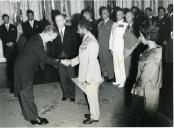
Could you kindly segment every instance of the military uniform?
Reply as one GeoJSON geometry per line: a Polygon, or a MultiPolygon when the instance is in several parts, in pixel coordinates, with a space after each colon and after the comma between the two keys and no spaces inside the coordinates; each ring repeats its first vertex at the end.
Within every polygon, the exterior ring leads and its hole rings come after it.
{"type": "Polygon", "coordinates": [[[124,48],[124,41],[123,36],[127,27],[128,24],[122,20],[119,21],[113,24],[111,31],[109,45],[109,49],[112,51],[113,55],[114,72],[115,72],[116,83],[114,84],[119,85],[121,85],[118,87],[124,87],[125,82],[126,78],[124,62],[124,54],[123,56],[124,48]]]}
{"type": "Polygon", "coordinates": [[[98,91],[99,86],[103,81],[102,77],[101,76],[101,72],[98,60],[98,56],[99,48],[98,43],[94,36],[89,32],[84,37],[81,45],[79,49],[79,56],[71,60],[71,65],[74,66],[79,64],[79,72],[78,81],[83,84],[83,89],[81,88],[87,96],[88,101],[90,108],[90,114],[92,119],[95,120],[99,120],[100,113],[99,110],[98,91]]]}
{"type": "Polygon", "coordinates": [[[108,78],[109,79],[113,79],[114,77],[113,59],[111,52],[109,50],[109,39],[111,31],[111,28],[113,24],[113,21],[108,18],[105,22],[104,20],[99,23],[98,28],[98,33],[99,31],[98,35],[99,49],[99,56],[100,62],[102,73],[103,76],[108,78]]]}

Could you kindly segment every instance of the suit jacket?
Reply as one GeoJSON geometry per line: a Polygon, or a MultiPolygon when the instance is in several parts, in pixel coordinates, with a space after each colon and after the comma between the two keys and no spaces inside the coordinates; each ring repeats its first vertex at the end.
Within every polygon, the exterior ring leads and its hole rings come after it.
{"type": "Polygon", "coordinates": [[[98,59],[99,48],[98,43],[96,39],[91,33],[87,33],[83,38],[82,44],[81,45],[79,49],[79,53],[78,57],[75,58],[71,60],[72,64],[72,66],[79,64],[79,74],[78,79],[80,82],[84,82],[86,81],[90,83],[90,84],[95,83],[100,84],[104,81],[103,80],[101,76],[101,71],[98,59]]]}
{"type": "Polygon", "coordinates": [[[128,27],[126,30],[123,37],[124,41],[124,54],[125,58],[132,54],[133,51],[140,42],[140,39],[139,41],[138,36],[137,38],[133,32],[133,28],[134,30],[133,25],[134,25],[133,23],[129,30],[128,31],[128,27]]]}
{"type": "Polygon", "coordinates": [[[7,59],[8,57],[11,53],[11,52],[15,51],[16,47],[17,32],[17,27],[15,25],[11,24],[9,26],[9,30],[7,31],[5,24],[2,24],[0,27],[0,38],[2,39],[3,45],[3,47],[4,55],[7,59]],[[13,46],[11,48],[6,45],[7,43],[11,42],[13,43],[13,46]]]}
{"type": "Polygon", "coordinates": [[[90,20],[91,28],[90,30],[91,32],[95,37],[96,39],[98,36],[98,29],[97,31],[98,22],[96,20],[92,20],[91,22],[90,20]]]}
{"type": "Polygon", "coordinates": [[[70,59],[75,57],[76,55],[77,57],[78,51],[78,46],[77,35],[75,31],[71,28],[67,26],[65,26],[65,29],[63,41],[62,43],[60,35],[59,33],[57,37],[56,38],[56,39],[53,40],[51,50],[51,55],[54,57],[62,59],[70,59]],[[61,56],[62,52],[64,52],[66,56],[64,57],[61,56]]]}
{"type": "Polygon", "coordinates": [[[35,71],[38,66],[39,66],[40,62],[43,62],[47,64],[53,65],[57,65],[54,58],[51,58],[47,56],[44,52],[44,48],[42,39],[41,39],[40,35],[36,35],[32,37],[26,42],[26,43],[23,49],[20,53],[15,62],[14,71],[14,88],[15,96],[18,96],[19,92],[24,89],[28,86],[31,86],[33,83],[35,71]]]}
{"type": "Polygon", "coordinates": [[[165,40],[166,42],[169,36],[168,32],[168,28],[167,19],[165,15],[161,20],[158,15],[157,20],[157,27],[159,27],[158,36],[157,43],[161,45],[162,45],[165,40]]]}
{"type": "Polygon", "coordinates": [[[28,39],[32,36],[41,32],[42,30],[41,26],[39,21],[35,20],[34,21],[33,29],[31,26],[29,22],[29,20],[25,21],[27,22],[24,22],[22,26],[25,37],[28,39]]]}

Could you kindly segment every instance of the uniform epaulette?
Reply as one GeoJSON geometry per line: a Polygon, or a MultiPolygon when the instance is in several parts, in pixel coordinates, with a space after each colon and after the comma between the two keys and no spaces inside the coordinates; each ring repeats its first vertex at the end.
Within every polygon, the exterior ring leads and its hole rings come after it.
{"type": "Polygon", "coordinates": [[[88,36],[87,36],[84,41],[85,41],[85,44],[89,44],[87,43],[92,41],[92,39],[88,36]]]}

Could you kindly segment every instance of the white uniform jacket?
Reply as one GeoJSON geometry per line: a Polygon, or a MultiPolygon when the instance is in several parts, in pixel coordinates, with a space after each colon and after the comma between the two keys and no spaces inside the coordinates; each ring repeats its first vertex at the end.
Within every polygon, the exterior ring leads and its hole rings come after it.
{"type": "Polygon", "coordinates": [[[124,41],[123,36],[127,27],[128,24],[122,20],[119,21],[113,24],[111,31],[109,43],[109,48],[112,52],[117,53],[123,54],[124,48],[124,41]]]}
{"type": "Polygon", "coordinates": [[[81,45],[79,49],[79,53],[78,57],[75,58],[71,60],[71,65],[74,66],[79,64],[79,74],[78,79],[80,82],[84,82],[86,81],[90,83],[94,83],[101,84],[103,81],[101,74],[101,71],[98,59],[99,47],[98,43],[95,37],[89,32],[83,38],[83,40],[81,45]]]}

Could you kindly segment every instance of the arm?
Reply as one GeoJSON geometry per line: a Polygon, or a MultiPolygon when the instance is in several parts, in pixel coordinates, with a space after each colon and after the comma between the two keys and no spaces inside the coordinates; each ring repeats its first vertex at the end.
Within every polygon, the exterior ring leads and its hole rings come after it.
{"type": "Polygon", "coordinates": [[[99,48],[97,44],[98,43],[92,42],[91,42],[88,47],[88,63],[87,68],[86,79],[85,80],[89,83],[92,81],[93,77],[93,75],[92,74],[96,71],[94,70],[98,67],[95,67],[96,64],[98,60],[98,58],[97,60],[99,48]]]}
{"type": "Polygon", "coordinates": [[[110,33],[109,46],[109,50],[112,50],[113,42],[113,27],[112,25],[111,33],[110,33]]]}
{"type": "Polygon", "coordinates": [[[37,50],[37,54],[39,57],[40,61],[44,62],[45,63],[50,65],[57,66],[59,65],[58,60],[55,59],[55,58],[47,56],[45,52],[44,53],[43,49],[39,48],[41,49],[38,48],[37,50]]]}
{"type": "Polygon", "coordinates": [[[153,79],[155,75],[159,75],[155,73],[157,73],[157,70],[160,68],[158,68],[160,64],[160,61],[159,63],[154,60],[156,58],[151,57],[151,58],[146,61],[148,61],[144,66],[141,71],[141,74],[138,74],[141,76],[137,79],[136,86],[136,87],[145,88],[147,84],[151,84],[153,80],[151,79],[153,79]]]}

